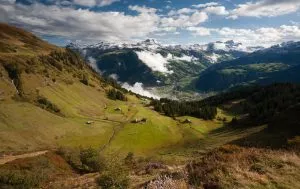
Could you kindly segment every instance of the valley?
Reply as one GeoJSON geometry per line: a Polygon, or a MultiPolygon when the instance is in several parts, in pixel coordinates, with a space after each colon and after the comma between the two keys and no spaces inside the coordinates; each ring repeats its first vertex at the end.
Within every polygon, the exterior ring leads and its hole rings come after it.
{"type": "MultiPolygon", "coordinates": [[[[296,67],[298,63],[276,63],[275,58],[268,63],[255,63],[250,59],[263,51],[255,52],[244,56],[250,63],[237,66],[231,62],[243,60],[243,57],[215,64],[200,61],[200,54],[196,63],[181,60],[190,56],[196,57],[193,50],[179,52],[161,48],[166,54],[165,58],[172,54],[172,61],[167,64],[174,73],[169,75],[154,71],[138,58],[138,54],[131,50],[139,47],[127,47],[107,52],[95,57],[99,50],[91,49],[86,57],[68,48],[57,47],[42,40],[25,30],[0,23],[0,188],[144,188],[155,189],[160,186],[164,188],[235,188],[298,188],[300,175],[299,136],[299,116],[300,88],[298,84],[284,83],[259,86],[250,86],[222,92],[223,80],[217,81],[214,90],[206,90],[205,99],[188,92],[192,87],[189,82],[198,84],[204,81],[208,84],[200,87],[212,86],[211,72],[233,76],[243,73],[247,70],[263,72],[263,76],[276,75],[296,67]],[[153,99],[122,88],[125,81],[131,85],[137,82],[143,82],[144,86],[172,94],[180,91],[189,93],[188,98],[183,94],[182,99],[194,99],[190,101],[167,99],[153,99]],[[98,67],[84,60],[91,56],[101,62],[98,67]],[[117,73],[119,83],[110,77],[117,73]],[[173,82],[178,82],[178,87],[174,87],[173,82]],[[175,52],[185,54],[176,56],[175,52]],[[164,83],[158,85],[157,79],[164,83]],[[99,74],[105,69],[107,73],[99,74]]],[[[284,48],[292,48],[297,50],[289,50],[294,56],[298,56],[298,43],[284,48]]],[[[152,42],[146,40],[146,48],[153,47],[152,42]]],[[[253,81],[250,75],[248,81],[242,77],[239,82],[253,81]]],[[[224,83],[230,85],[224,76],[224,83]]],[[[138,53],[146,49],[137,49],[138,53]]],[[[239,52],[229,51],[234,54],[239,52]]]]}

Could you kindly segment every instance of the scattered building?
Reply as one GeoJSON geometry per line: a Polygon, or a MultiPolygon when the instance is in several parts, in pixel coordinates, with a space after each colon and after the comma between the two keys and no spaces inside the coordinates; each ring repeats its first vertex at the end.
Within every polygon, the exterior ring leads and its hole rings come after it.
{"type": "Polygon", "coordinates": [[[94,123],[94,121],[87,121],[86,124],[90,124],[89,125],[94,123]]]}
{"type": "Polygon", "coordinates": [[[119,107],[118,107],[113,110],[117,111],[121,111],[123,110],[119,107]]]}
{"type": "Polygon", "coordinates": [[[139,121],[146,123],[147,122],[147,118],[143,118],[139,121]]]}
{"type": "Polygon", "coordinates": [[[146,123],[147,122],[147,118],[144,118],[140,119],[136,118],[131,122],[134,123],[146,123]]]}
{"type": "Polygon", "coordinates": [[[182,122],[185,123],[192,123],[192,122],[190,119],[186,119],[182,122]]]}

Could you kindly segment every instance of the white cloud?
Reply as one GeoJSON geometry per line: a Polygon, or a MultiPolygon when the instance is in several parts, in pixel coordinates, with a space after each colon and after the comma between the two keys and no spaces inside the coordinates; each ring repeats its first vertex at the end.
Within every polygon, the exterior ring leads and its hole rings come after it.
{"type": "Polygon", "coordinates": [[[80,5],[85,6],[89,6],[89,7],[97,5],[96,4],[96,0],[74,0],[74,3],[80,5]]]}
{"type": "Polygon", "coordinates": [[[161,27],[157,30],[160,31],[173,32],[175,32],[177,28],[178,27],[161,27]]]}
{"type": "Polygon", "coordinates": [[[118,81],[119,77],[117,74],[110,74],[109,77],[117,81],[118,81]]]}
{"type": "Polygon", "coordinates": [[[151,14],[155,14],[157,10],[158,9],[152,8],[151,8],[144,6],[139,6],[135,5],[135,6],[130,5],[129,8],[131,10],[136,11],[140,13],[147,14],[147,13],[151,14]]]}
{"type": "Polygon", "coordinates": [[[145,89],[143,88],[143,84],[139,82],[137,82],[132,86],[127,83],[125,83],[121,86],[124,88],[135,93],[148,97],[153,97],[151,98],[159,99],[160,97],[151,93],[145,89]]]}
{"type": "Polygon", "coordinates": [[[193,35],[203,36],[207,36],[211,35],[211,29],[203,27],[188,27],[187,29],[188,31],[192,31],[193,35]]]}
{"type": "Polygon", "coordinates": [[[209,6],[211,7],[207,7],[204,9],[202,10],[205,12],[217,15],[228,15],[229,13],[224,6],[209,6]]]}
{"type": "MultiPolygon", "coordinates": [[[[221,6],[217,3],[211,2],[213,3],[202,4],[197,8],[201,8],[201,10],[200,10],[193,8],[182,8],[177,10],[173,10],[169,11],[167,15],[168,15],[170,19],[170,17],[176,17],[176,16],[180,18],[181,17],[191,15],[192,13],[197,14],[201,13],[203,14],[207,14],[224,15],[228,15],[229,13],[224,6],[221,6]]],[[[197,5],[193,5],[194,7],[197,5]]]]}
{"type": "Polygon", "coordinates": [[[165,36],[169,33],[163,32],[161,33],[154,33],[155,36],[165,36]]]}
{"type": "Polygon", "coordinates": [[[178,12],[176,13],[181,14],[187,14],[195,12],[195,10],[193,9],[187,8],[183,8],[176,11],[178,12]]]}
{"type": "Polygon", "coordinates": [[[97,64],[97,63],[96,59],[90,56],[89,58],[88,56],[88,63],[93,69],[99,73],[101,73],[101,72],[98,67],[97,64]]]}
{"type": "Polygon", "coordinates": [[[192,5],[192,7],[198,8],[202,8],[214,6],[218,6],[220,4],[216,2],[210,2],[208,3],[202,4],[192,5]]]}
{"type": "Polygon", "coordinates": [[[183,27],[196,26],[204,22],[208,19],[208,15],[204,12],[197,11],[191,15],[184,15],[182,14],[178,16],[174,17],[167,17],[161,18],[161,26],[164,27],[183,27]]]}
{"type": "Polygon", "coordinates": [[[150,68],[154,71],[171,74],[173,73],[173,70],[169,70],[167,67],[169,61],[184,61],[191,62],[196,60],[198,59],[193,56],[189,56],[184,54],[180,57],[179,56],[175,56],[169,53],[165,57],[163,56],[159,53],[157,53],[149,51],[136,51],[135,53],[137,54],[139,59],[143,62],[150,68]]]}
{"type": "Polygon", "coordinates": [[[165,9],[169,9],[173,8],[169,5],[165,6],[165,9]]]}
{"type": "Polygon", "coordinates": [[[298,0],[259,0],[261,1],[251,2],[247,2],[244,4],[239,4],[236,9],[232,10],[230,15],[229,18],[236,19],[239,17],[273,17],[286,14],[292,13],[298,11],[300,8],[300,1],[298,0]]]}
{"type": "Polygon", "coordinates": [[[190,62],[197,59],[198,58],[196,58],[192,56],[182,55],[181,57],[173,56],[173,60],[177,60],[190,62]]]}
{"type": "Polygon", "coordinates": [[[62,7],[55,5],[46,6],[46,5],[35,3],[31,5],[24,5],[17,3],[5,3],[0,5],[0,21],[24,26],[28,29],[39,34],[62,36],[71,39],[79,39],[87,41],[103,40],[112,41],[118,41],[127,40],[135,38],[143,38],[151,33],[156,31],[160,20],[159,16],[155,13],[156,9],[144,7],[132,6],[128,7],[133,11],[137,11],[138,15],[127,15],[122,12],[95,12],[85,9],[75,9],[71,7],[62,7]]]}
{"type": "Polygon", "coordinates": [[[192,31],[194,35],[203,36],[210,35],[218,40],[226,41],[229,40],[234,40],[242,43],[247,46],[255,46],[260,45],[266,47],[276,44],[293,40],[300,40],[300,27],[293,25],[283,25],[277,28],[273,27],[264,27],[256,29],[241,29],[225,27],[223,28],[214,28],[192,27],[186,29],[192,31]]]}
{"type": "MultiPolygon", "coordinates": [[[[118,2],[121,0],[46,0],[47,3],[59,5],[66,6],[77,5],[85,7],[96,7],[94,6],[100,7],[107,6],[112,4],[116,2],[118,2]]],[[[38,2],[38,0],[30,0],[31,3],[38,2]]]]}
{"type": "Polygon", "coordinates": [[[172,71],[169,71],[166,66],[168,63],[168,59],[169,57],[164,58],[161,54],[148,51],[136,51],[135,53],[137,54],[139,59],[142,61],[150,68],[154,71],[158,71],[164,73],[172,73],[172,71]]]}

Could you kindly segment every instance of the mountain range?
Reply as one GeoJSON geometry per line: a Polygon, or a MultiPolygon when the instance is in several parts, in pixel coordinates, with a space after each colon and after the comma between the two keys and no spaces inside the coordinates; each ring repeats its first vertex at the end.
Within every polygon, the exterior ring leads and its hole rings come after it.
{"type": "Polygon", "coordinates": [[[284,43],[251,53],[236,59],[228,61],[225,61],[217,65],[212,66],[201,73],[196,82],[196,88],[201,91],[209,91],[211,90],[216,91],[225,90],[231,87],[248,84],[268,84],[276,82],[300,82],[299,68],[300,64],[300,42],[287,42],[289,43],[284,43]]]}
{"type": "Polygon", "coordinates": [[[95,70],[107,77],[111,77],[123,84],[123,86],[138,92],[146,93],[129,86],[144,85],[142,86],[159,96],[169,96],[177,94],[179,90],[184,97],[188,94],[192,94],[196,91],[192,85],[193,81],[205,70],[214,64],[235,59],[243,56],[255,49],[262,49],[262,47],[245,47],[240,43],[235,43],[234,41],[218,42],[201,45],[197,44],[191,45],[163,45],[152,39],[148,39],[144,41],[132,44],[118,44],[101,42],[93,45],[81,45],[77,43],[70,43],[67,47],[80,52],[95,70]]]}
{"type": "Polygon", "coordinates": [[[264,48],[260,46],[254,47],[245,47],[242,43],[237,43],[232,40],[223,42],[219,41],[202,45],[198,44],[188,45],[163,45],[152,39],[148,39],[144,41],[130,44],[120,44],[103,42],[91,45],[83,45],[76,43],[70,43],[67,47],[80,52],[94,69],[104,76],[114,78],[126,88],[141,94],[149,96],[170,97],[182,99],[200,98],[207,95],[226,90],[230,88],[242,85],[257,84],[265,84],[274,82],[295,81],[300,81],[297,73],[299,61],[299,42],[288,42],[273,46],[269,48],[264,48]],[[288,77],[287,74],[293,74],[288,77]]]}

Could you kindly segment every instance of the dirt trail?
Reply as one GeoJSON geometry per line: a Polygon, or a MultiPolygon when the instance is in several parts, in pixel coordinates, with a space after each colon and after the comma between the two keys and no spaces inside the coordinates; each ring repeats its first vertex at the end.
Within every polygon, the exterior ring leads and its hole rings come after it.
{"type": "Polygon", "coordinates": [[[29,153],[27,153],[19,155],[4,155],[0,157],[0,165],[13,161],[17,159],[27,158],[30,157],[34,157],[42,155],[48,152],[48,150],[44,150],[46,151],[40,151],[29,153]]]}
{"type": "Polygon", "coordinates": [[[117,126],[115,126],[114,125],[113,132],[107,143],[103,145],[100,149],[100,152],[102,152],[106,147],[110,145],[111,141],[115,138],[116,134],[123,128],[124,128],[125,124],[129,123],[133,118],[137,115],[138,111],[136,111],[129,117],[127,117],[126,121],[122,122],[117,126]]]}

